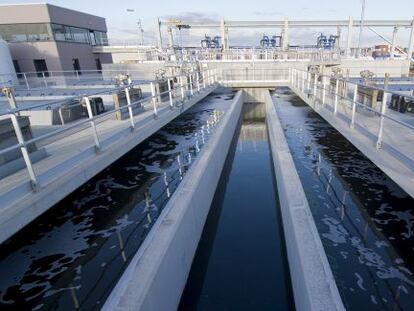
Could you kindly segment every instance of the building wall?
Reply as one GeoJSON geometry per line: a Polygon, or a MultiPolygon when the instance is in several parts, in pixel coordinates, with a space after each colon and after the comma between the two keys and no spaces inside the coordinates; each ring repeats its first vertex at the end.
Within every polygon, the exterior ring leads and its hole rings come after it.
{"type": "Polygon", "coordinates": [[[0,24],[7,24],[30,23],[46,23],[50,21],[47,4],[25,4],[23,5],[5,5],[0,6],[0,24]]]}
{"type": "Polygon", "coordinates": [[[107,30],[106,23],[104,18],[64,8],[55,6],[48,4],[48,10],[51,23],[55,23],[78,27],[91,29],[106,32],[107,30]]]}
{"type": "Polygon", "coordinates": [[[45,42],[30,42],[10,43],[9,46],[12,56],[13,60],[17,60],[19,64],[20,68],[22,72],[31,72],[35,71],[33,59],[45,59],[48,70],[53,71],[62,71],[62,65],[59,56],[57,47],[56,42],[52,41],[48,42],[44,41],[45,42]]]}
{"type": "Polygon", "coordinates": [[[96,70],[95,58],[100,57],[92,53],[92,46],[87,44],[76,43],[62,42],[56,42],[58,51],[62,66],[62,70],[67,70],[71,71],[74,70],[73,66],[72,59],[79,59],[80,66],[81,70],[96,70]]]}
{"type": "MultiPolygon", "coordinates": [[[[73,66],[72,59],[79,59],[81,70],[97,70],[95,58],[99,58],[102,64],[112,63],[112,58],[111,54],[93,54],[93,45],[72,42],[50,41],[38,41],[34,42],[21,42],[9,44],[13,60],[17,60],[22,72],[35,71],[33,59],[45,59],[49,71],[74,70],[73,66]]],[[[21,5],[0,5],[0,24],[37,23],[56,23],[71,26],[85,28],[105,32],[107,31],[106,23],[104,18],[76,11],[47,4],[23,4],[21,5]]]]}
{"type": "Polygon", "coordinates": [[[17,5],[0,5],[0,24],[38,23],[49,23],[49,22],[92,29],[106,32],[107,30],[106,23],[104,18],[56,6],[48,4],[19,4],[17,5]]]}

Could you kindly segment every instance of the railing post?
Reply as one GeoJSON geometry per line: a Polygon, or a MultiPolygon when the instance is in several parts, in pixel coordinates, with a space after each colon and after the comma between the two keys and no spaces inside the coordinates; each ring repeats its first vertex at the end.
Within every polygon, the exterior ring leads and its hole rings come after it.
{"type": "Polygon", "coordinates": [[[172,81],[173,80],[169,79],[167,81],[168,86],[169,100],[170,107],[172,110],[173,106],[173,101],[172,86],[172,81]]]}
{"type": "Polygon", "coordinates": [[[135,128],[135,124],[133,118],[133,113],[132,109],[130,96],[129,89],[127,86],[125,89],[125,93],[127,102],[129,115],[131,124],[131,130],[134,130],[135,128]]]}
{"type": "Polygon", "coordinates": [[[309,94],[310,90],[311,75],[309,71],[307,73],[307,91],[309,94]]]}
{"type": "Polygon", "coordinates": [[[351,129],[354,128],[355,121],[356,105],[358,89],[358,85],[356,83],[354,90],[353,98],[352,103],[352,111],[350,127],[351,129]]]}
{"type": "Polygon", "coordinates": [[[23,73],[23,75],[25,82],[27,90],[30,90],[30,86],[28,82],[28,80],[26,74],[27,73],[23,73]]]}
{"type": "Polygon", "coordinates": [[[305,78],[306,74],[305,71],[302,71],[302,92],[306,91],[305,90],[305,78]]]}
{"type": "Polygon", "coordinates": [[[192,98],[193,94],[193,77],[192,73],[189,74],[190,90],[190,95],[192,98]]]}
{"type": "Polygon", "coordinates": [[[84,97],[84,100],[87,108],[88,116],[90,120],[90,123],[94,138],[96,152],[99,152],[101,149],[100,143],[99,141],[95,123],[93,119],[94,116],[93,115],[89,98],[88,97],[84,97]]]}
{"type": "Polygon", "coordinates": [[[203,70],[202,75],[203,85],[203,89],[207,88],[206,87],[205,74],[205,73],[203,70]]]}
{"type": "Polygon", "coordinates": [[[46,88],[48,87],[48,84],[46,78],[45,73],[46,72],[42,71],[43,80],[46,88]]]}
{"type": "Polygon", "coordinates": [[[387,94],[384,90],[383,94],[383,98],[381,107],[381,111],[378,134],[376,146],[377,150],[382,149],[383,144],[382,140],[383,132],[384,121],[384,117],[386,110],[387,98],[388,92],[387,94]]]}
{"type": "Polygon", "coordinates": [[[10,113],[10,117],[20,148],[30,179],[30,182],[33,190],[36,191],[38,190],[38,184],[36,175],[34,171],[28,151],[24,141],[24,137],[20,128],[17,117],[14,113],[10,113]]]}
{"type": "Polygon", "coordinates": [[[200,92],[200,75],[198,70],[196,73],[197,87],[197,91],[200,92]]]}
{"type": "Polygon", "coordinates": [[[181,94],[182,100],[184,103],[185,98],[184,89],[183,80],[182,76],[178,77],[180,78],[180,84],[181,94]]]}
{"type": "Polygon", "coordinates": [[[337,112],[338,99],[339,85],[339,79],[336,79],[334,99],[334,114],[338,113],[337,112]]]}
{"type": "Polygon", "coordinates": [[[325,104],[326,94],[326,76],[322,76],[322,106],[326,105],[325,104]]]}
{"type": "Polygon", "coordinates": [[[318,77],[316,73],[314,75],[314,86],[313,93],[314,101],[316,104],[316,99],[317,87],[317,83],[318,77]]]}
{"type": "Polygon", "coordinates": [[[150,82],[151,93],[152,97],[151,99],[152,99],[154,114],[155,117],[157,117],[158,113],[156,104],[157,100],[155,86],[153,82],[150,82]]]}

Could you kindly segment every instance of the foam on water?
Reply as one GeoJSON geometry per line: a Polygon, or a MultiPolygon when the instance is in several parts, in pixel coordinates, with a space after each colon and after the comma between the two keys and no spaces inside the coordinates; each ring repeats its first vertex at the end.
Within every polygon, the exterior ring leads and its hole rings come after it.
{"type": "Polygon", "coordinates": [[[414,200],[402,190],[340,134],[288,90],[274,94],[276,104],[292,155],[307,196],[320,235],[342,297],[347,308],[354,310],[377,308],[379,304],[383,310],[412,310],[414,306],[414,238],[413,234],[414,214],[412,210],[414,200]]]}
{"type": "Polygon", "coordinates": [[[206,141],[224,112],[220,107],[232,93],[227,90],[217,98],[209,97],[169,124],[107,168],[12,238],[1,245],[0,266],[0,306],[2,310],[11,309],[73,309],[79,307],[86,309],[96,308],[101,305],[132,257],[139,247],[192,162],[185,159],[197,157],[197,150],[203,147],[202,141],[196,141],[195,135],[208,123],[209,132],[203,132],[202,138],[206,141]],[[177,163],[177,156],[181,156],[181,164],[177,163]]]}

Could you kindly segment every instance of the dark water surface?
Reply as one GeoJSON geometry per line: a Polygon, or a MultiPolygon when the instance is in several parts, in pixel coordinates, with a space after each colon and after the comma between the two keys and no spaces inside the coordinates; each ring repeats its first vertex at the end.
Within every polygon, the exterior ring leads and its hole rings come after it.
{"type": "Polygon", "coordinates": [[[289,279],[289,269],[287,263],[277,195],[274,180],[265,122],[263,104],[259,104],[258,108],[245,113],[245,117],[240,132],[235,134],[235,139],[229,153],[194,260],[186,287],[182,296],[179,310],[290,310],[294,308],[289,279]],[[262,118],[257,118],[258,113],[262,112],[262,118]],[[247,116],[255,116],[253,119],[247,116]]]}
{"type": "Polygon", "coordinates": [[[79,308],[86,310],[99,309],[144,239],[204,143],[213,131],[223,112],[220,105],[227,105],[234,94],[230,90],[212,95],[166,126],[114,163],[17,234],[0,246],[0,310],[16,309],[23,310],[55,309],[68,310],[79,308]]]}
{"type": "Polygon", "coordinates": [[[340,292],[348,310],[414,310],[414,200],[399,187],[340,134],[320,117],[309,107],[289,91],[281,90],[274,97],[279,114],[298,173],[302,182],[340,292]]]}

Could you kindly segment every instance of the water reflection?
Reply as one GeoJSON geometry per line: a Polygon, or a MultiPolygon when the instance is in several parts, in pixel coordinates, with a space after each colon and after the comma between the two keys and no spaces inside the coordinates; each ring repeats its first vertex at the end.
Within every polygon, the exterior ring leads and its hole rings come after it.
{"type": "Polygon", "coordinates": [[[414,249],[413,228],[414,214],[412,210],[414,200],[403,191],[341,135],[296,97],[284,89],[284,94],[275,94],[275,99],[290,148],[310,205],[342,297],[347,307],[352,310],[369,309],[398,310],[412,310],[414,306],[414,249]]]}
{"type": "Polygon", "coordinates": [[[264,104],[244,104],[243,122],[240,131],[236,131],[232,147],[229,152],[191,269],[187,284],[181,299],[179,310],[290,310],[294,309],[288,268],[284,246],[278,202],[272,176],[272,167],[265,122],[264,104]]]}
{"type": "Polygon", "coordinates": [[[1,245],[0,270],[0,305],[2,310],[11,309],[92,309],[100,308],[130,260],[141,244],[162,210],[182,179],[186,172],[222,117],[223,111],[215,108],[214,103],[231,97],[231,91],[216,95],[218,99],[209,98],[169,124],[153,135],[62,201],[23,230],[1,245]]]}

